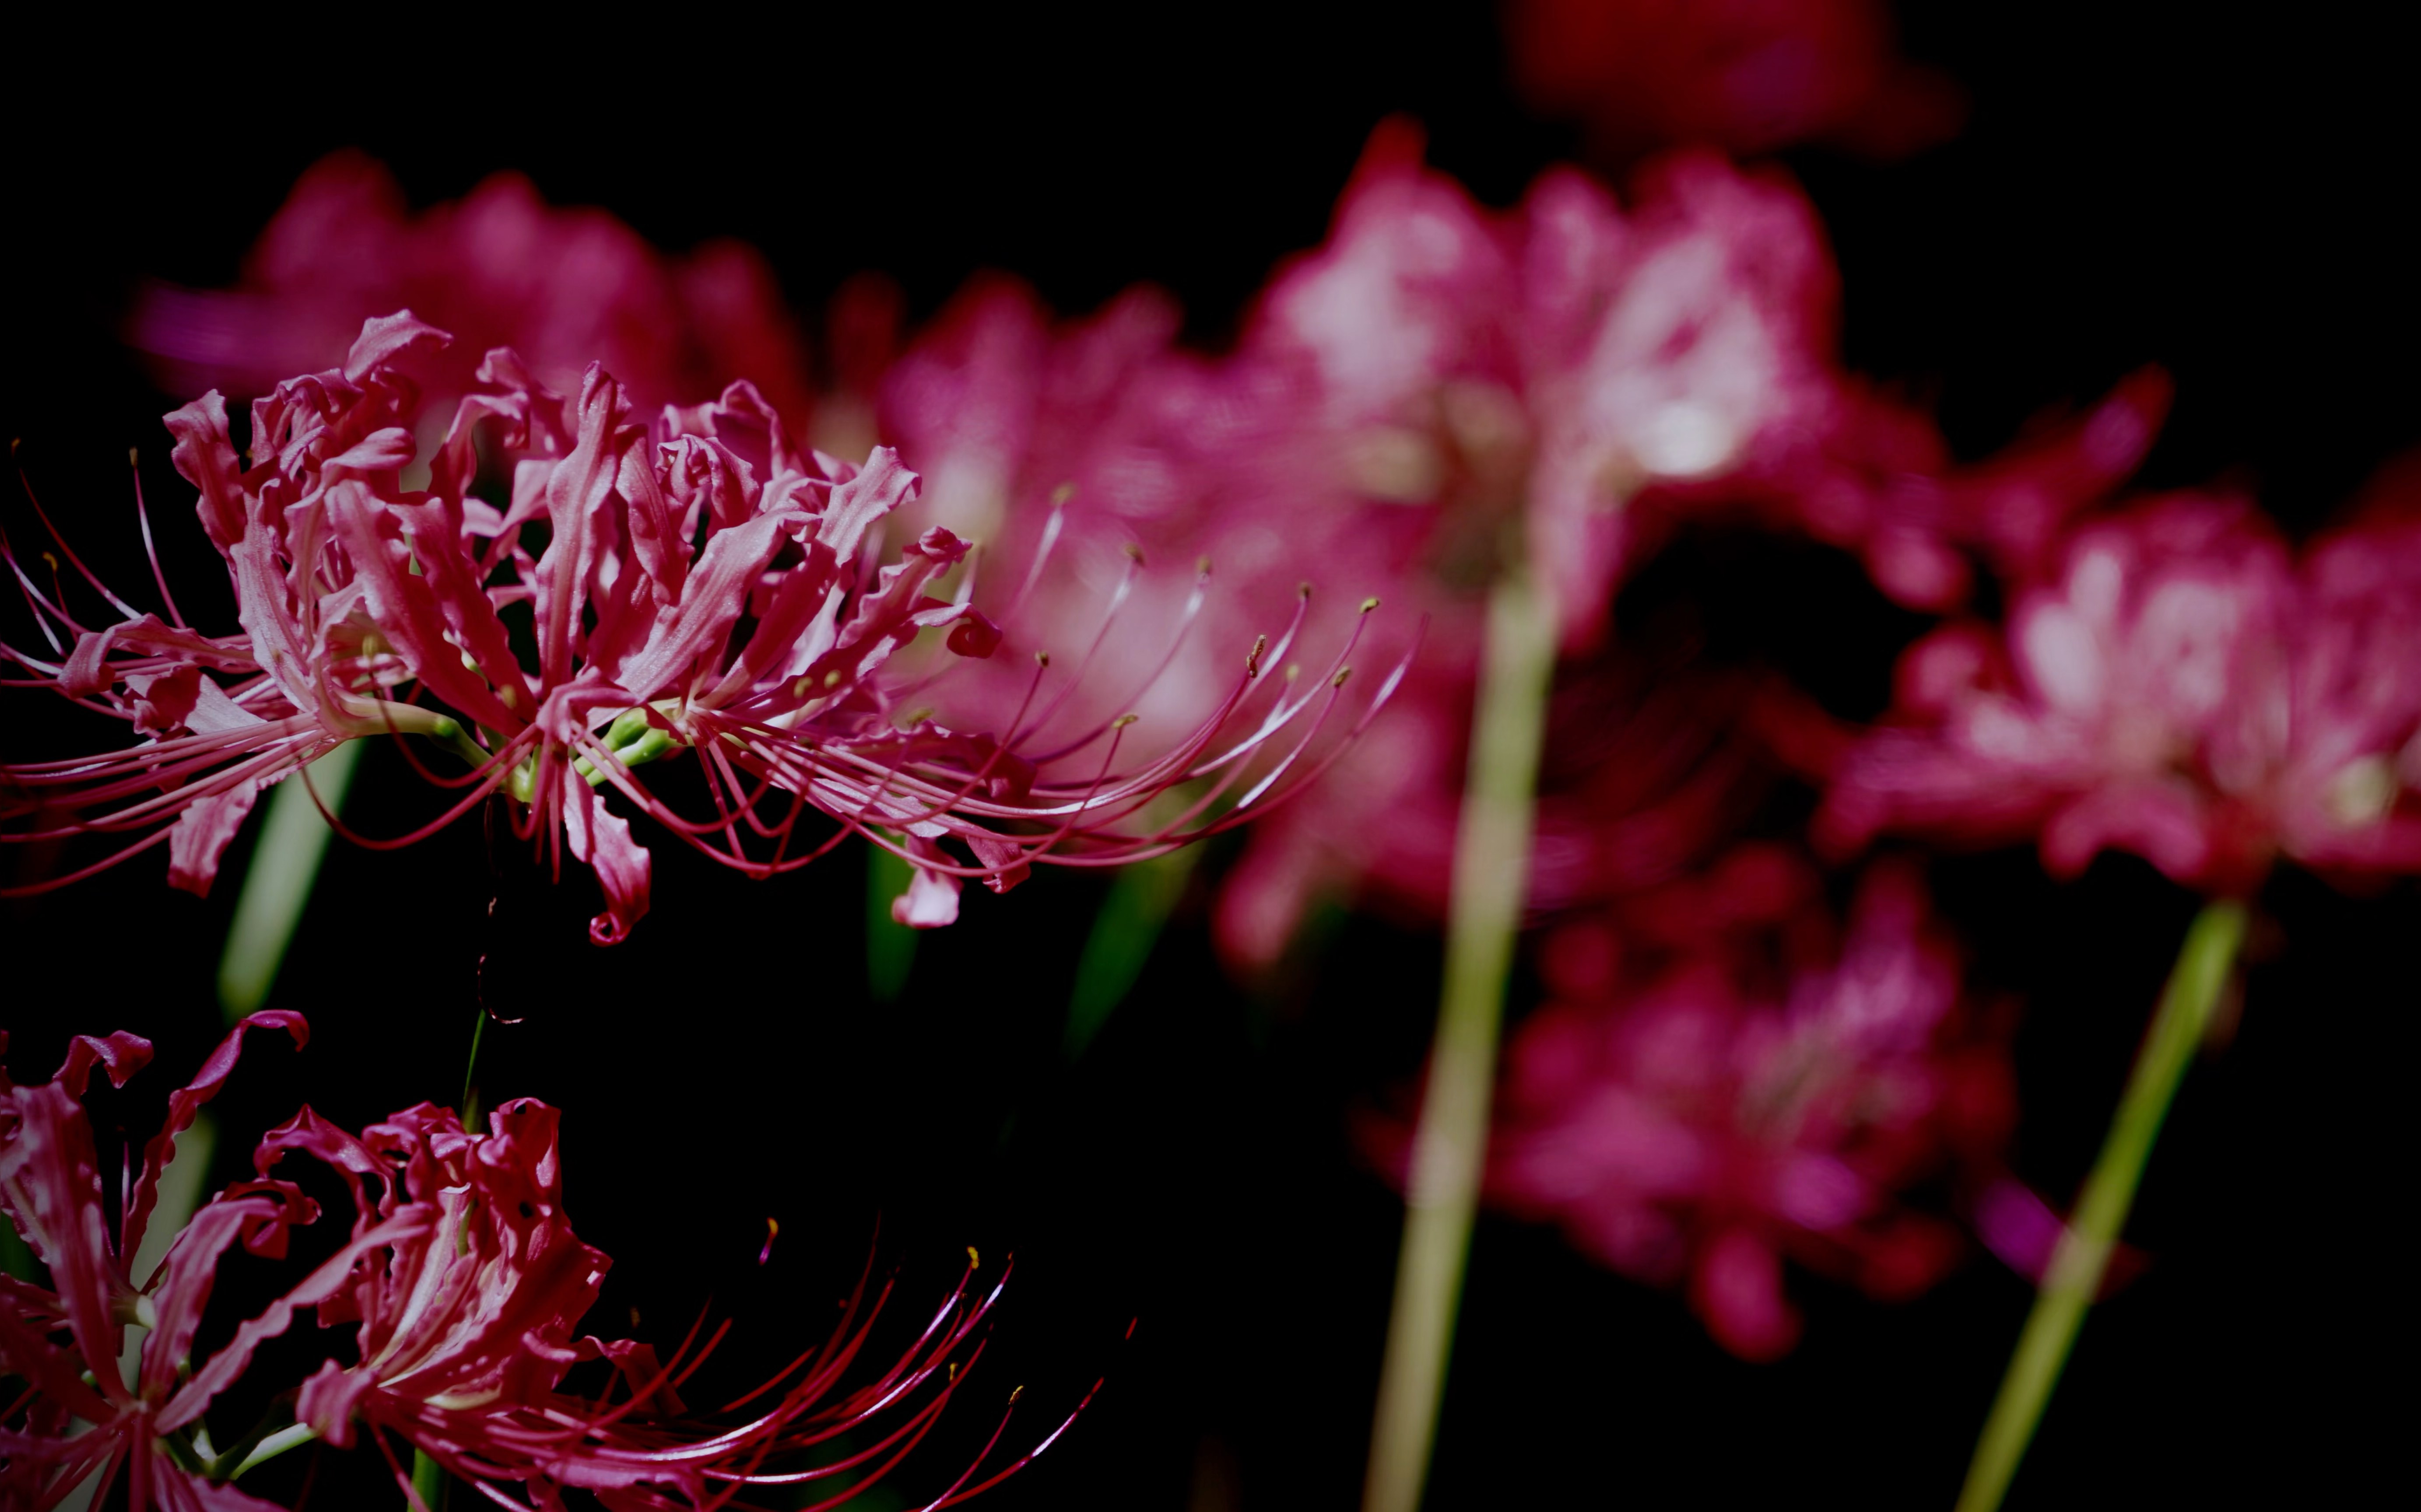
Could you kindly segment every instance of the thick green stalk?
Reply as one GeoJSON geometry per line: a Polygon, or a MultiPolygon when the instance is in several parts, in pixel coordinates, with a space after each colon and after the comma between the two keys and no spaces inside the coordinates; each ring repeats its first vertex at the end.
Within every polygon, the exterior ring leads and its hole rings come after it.
{"type": "Polygon", "coordinates": [[[2223,900],[2207,904],[2188,931],[2101,1152],[2045,1275],[1976,1451],[1957,1506],[1958,1512],[1992,1512],[1999,1507],[2065,1364],[2124,1224],[2150,1150],[2182,1076],[2203,1038],[2236,960],[2246,927],[2246,911],[2241,902],[2223,900]]]}
{"type": "Polygon", "coordinates": [[[1536,780],[1555,651],[1554,621],[1547,595],[1518,568],[1507,571],[1492,590],[1452,883],[1442,1001],[1408,1178],[1407,1213],[1365,1492],[1365,1512],[1416,1512],[1430,1456],[1480,1185],[1505,992],[1526,890],[1536,780]]]}
{"type": "Polygon", "coordinates": [[[890,905],[910,884],[914,872],[909,864],[883,847],[869,843],[867,904],[867,966],[869,995],[880,1004],[896,1001],[903,991],[914,961],[918,931],[894,921],[890,905]]]}
{"type": "Polygon", "coordinates": [[[353,739],[337,746],[310,765],[308,789],[300,773],[273,787],[267,812],[244,881],[219,968],[218,989],[223,1010],[231,1022],[265,1004],[312,890],[332,833],[319,807],[339,812],[365,741],[353,739]]]}
{"type": "Polygon", "coordinates": [[[412,1488],[415,1512],[445,1512],[448,1478],[442,1465],[424,1451],[415,1449],[413,1463],[412,1488]]]}

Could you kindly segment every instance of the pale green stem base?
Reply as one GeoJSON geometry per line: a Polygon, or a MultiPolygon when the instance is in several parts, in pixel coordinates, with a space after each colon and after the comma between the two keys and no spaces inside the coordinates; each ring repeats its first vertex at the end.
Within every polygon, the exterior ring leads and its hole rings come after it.
{"type": "Polygon", "coordinates": [[[267,813],[244,881],[218,972],[218,994],[226,1019],[233,1022],[265,1004],[309,897],[332,833],[319,806],[339,813],[365,740],[346,740],[310,765],[308,789],[301,774],[289,777],[271,789],[267,813]]]}
{"type": "Polygon", "coordinates": [[[1406,1221],[1365,1490],[1364,1512],[1416,1512],[1428,1471],[1481,1179],[1506,986],[1524,900],[1532,834],[1534,792],[1555,651],[1554,621],[1547,597],[1517,569],[1507,573],[1492,591],[1466,785],[1457,842],[1441,1007],[1408,1177],[1406,1221]]]}
{"type": "Polygon", "coordinates": [[[231,1480],[240,1477],[258,1465],[315,1440],[317,1435],[309,1426],[297,1423],[263,1437],[247,1454],[227,1478],[231,1480]]]}
{"type": "Polygon", "coordinates": [[[2232,971],[2247,924],[2243,904],[2226,900],[2207,904],[2189,929],[2100,1155],[2051,1263],[1981,1436],[1957,1506],[1958,1512],[1992,1512],[1999,1507],[2074,1344],[2086,1310],[2098,1291],[2158,1131],[2232,971]]]}

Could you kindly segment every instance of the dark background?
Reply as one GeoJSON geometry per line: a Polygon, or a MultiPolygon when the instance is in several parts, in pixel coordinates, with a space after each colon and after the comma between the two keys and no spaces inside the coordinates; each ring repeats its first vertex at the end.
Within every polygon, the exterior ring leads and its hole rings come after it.
{"type": "MultiPolygon", "coordinates": [[[[740,1319],[723,1379],[736,1381],[820,1330],[868,1247],[902,1272],[905,1318],[949,1284],[964,1245],[1019,1259],[992,1354],[902,1489],[935,1491],[979,1443],[1010,1385],[1028,1385],[1008,1442],[1039,1435],[1098,1374],[1110,1382],[1073,1432],[992,1505],[1333,1507],[1355,1502],[1396,1244],[1397,1200],[1354,1157],[1348,1123],[1416,1073],[1434,996],[1435,942],[1353,919],[1291,984],[1256,996],[1225,984],[1194,899],[1101,1039],[1073,1068],[1058,1057],[1068,990],[1100,884],[1052,875],[924,940],[905,999],[877,1010],[864,991],[864,865],[852,852],[785,882],[755,887],[658,842],[655,912],[614,952],[586,944],[588,882],[550,889],[466,824],[407,852],[335,850],[273,1001],[312,1017],[308,1052],[259,1043],[219,1107],[227,1180],[242,1144],[305,1099],[348,1125],[458,1093],[484,951],[488,1001],[525,1021],[488,1031],[483,1089],[559,1102],[579,1231],[618,1262],[591,1326],[672,1341],[702,1306],[740,1319]],[[772,1265],[755,1264],[768,1215],[783,1224],[772,1265]]],[[[523,169],[554,202],[603,204],[664,247],[735,234],[764,248],[803,313],[860,268],[893,273],[922,316],[979,267],[1010,269],[1072,312],[1148,277],[1186,302],[1193,339],[1216,345],[1274,258],[1315,242],[1368,127],[1394,109],[1428,123],[1434,162],[1501,204],[1579,138],[1523,114],[1504,81],[1489,8],[1245,7],[1156,25],[965,20],[928,9],[768,26],[723,16],[510,37],[428,11],[410,27],[321,39],[120,35],[23,52],[9,86],[2,425],[96,564],[133,568],[121,458],[138,444],[154,500],[179,500],[150,389],[113,335],[135,278],[222,285],[302,167],[347,144],[386,160],[418,204],[458,196],[494,168],[523,169]]],[[[2248,484],[2297,532],[2315,527],[2421,434],[2420,315],[2405,226],[2417,130],[2389,37],[2310,6],[2224,29],[2205,13],[2025,3],[1907,14],[1906,49],[1966,84],[1975,113],[1961,140],[1895,166],[1791,153],[1840,254],[1851,365],[1933,398],[1961,452],[1976,456],[2147,360],[2173,370],[2180,398],[2144,482],[2248,484]]],[[[2274,882],[2241,1033],[2191,1075],[2129,1231],[2155,1264],[2092,1320],[2010,1504],[2343,1500],[2391,1462],[2390,1377],[2411,1354],[2413,1309],[2390,1217],[2406,1194],[2415,892],[2355,900],[2294,875],[2274,882]]],[[[1780,1365],[1743,1365],[1710,1345],[1679,1302],[1597,1270],[1545,1230],[1488,1220],[1480,1229],[1430,1502],[1947,1504],[2028,1300],[2023,1283],[1980,1261],[1917,1303],[1884,1309],[1801,1275],[1806,1342],[1780,1365]]],[[[2126,858],[2054,888],[2023,854],[1936,868],[1984,986],[2023,993],[2021,1173],[2057,1196],[2082,1177],[2192,901],[2126,858]]],[[[100,1112],[141,1134],[216,1032],[211,982],[248,837],[207,902],[165,890],[156,858],[0,914],[0,1005],[18,1077],[47,1075],[65,1034],[129,1026],[161,1040],[161,1066],[100,1112]]],[[[1889,651],[1916,626],[1811,552],[1729,545],[1654,582],[1704,600],[1733,654],[1780,662],[1846,713],[1872,713],[1889,651]]],[[[384,1504],[369,1461],[291,1456],[259,1485],[324,1506],[384,1504]]],[[[351,818],[393,834],[431,809],[391,751],[371,751],[351,818]]],[[[230,1262],[225,1311],[260,1294],[268,1268],[230,1262]]],[[[12,752],[40,706],[18,695],[0,728],[12,752]]]]}

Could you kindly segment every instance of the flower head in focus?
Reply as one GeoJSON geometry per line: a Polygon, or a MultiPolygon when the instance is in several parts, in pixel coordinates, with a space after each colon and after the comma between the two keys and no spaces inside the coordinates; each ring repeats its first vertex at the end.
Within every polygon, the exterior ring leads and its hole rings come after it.
{"type": "Polygon", "coordinates": [[[1878,865],[1864,878],[1845,929],[1837,931],[1804,865],[1785,852],[1746,846],[1706,872],[1549,937],[1543,958],[1553,999],[1513,1033],[1498,1128],[1492,1137],[1487,1195],[1508,1209],[1558,1224],[1581,1248],[1626,1274],[1660,1285],[1686,1285],[1693,1308],[1724,1347],[1748,1359],[1773,1359],[1795,1344],[1799,1317],[1782,1290],[1785,1257],[1887,1299],[1929,1287],[1963,1248],[1957,1230],[1901,1195],[1946,1168],[1990,1161],[2006,1134],[2013,1105],[2005,1046],[1978,1031],[1960,1002],[1959,957],[1931,917],[1914,871],[1878,865]]]}
{"type": "Polygon", "coordinates": [[[2077,528],[2067,541],[2059,575],[2019,595],[2002,630],[1965,621],[1945,627],[1905,653],[1891,721],[1852,747],[1835,773],[1819,823],[1820,836],[1845,850],[1886,830],[1984,845],[2033,838],[2054,875],[2074,875],[2103,849],[2132,850],[2184,883],[2222,894],[2250,891],[2280,855],[2337,875],[2413,871],[2421,854],[2421,534],[2410,522],[2366,521],[2313,543],[2297,563],[2269,522],[2241,500],[2176,495],[2077,528]]]}
{"type": "MultiPolygon", "coordinates": [[[[898,1358],[862,1384],[847,1385],[891,1291],[857,1286],[832,1337],[718,1411],[696,1411],[679,1395],[723,1334],[663,1361],[649,1345],[578,1334],[611,1261],[575,1236],[564,1212],[556,1110],[526,1099],[495,1110],[486,1133],[466,1132],[453,1113],[423,1105],[351,1135],[306,1109],[263,1139],[254,1160],[259,1177],[230,1186],[201,1208],[148,1277],[131,1273],[175,1139],[227,1079],[246,1028],[273,1027],[307,1038],[300,1015],[271,1011],[243,1021],[169,1103],[169,1116],[111,1222],[89,1123],[79,1102],[96,1068],[120,1085],[150,1057],[139,1037],[78,1037],[52,1083],[20,1087],[0,1075],[0,1216],[22,1234],[51,1285],[0,1276],[0,1370],[26,1387],[0,1420],[0,1490],[9,1507],[50,1507],[82,1486],[93,1504],[151,1509],[269,1509],[230,1483],[261,1460],[313,1438],[346,1448],[367,1432],[408,1489],[398,1440],[489,1493],[514,1483],[539,1506],[559,1507],[564,1488],[585,1489],[617,1509],[722,1506],[745,1490],[842,1484],[853,1495],[898,1463],[968,1380],[1007,1275],[977,1290],[975,1259],[898,1358]],[[286,1257],[290,1228],[318,1221],[319,1205],[273,1170],[298,1150],[325,1162],[350,1191],[356,1217],[333,1253],[202,1361],[193,1356],[220,1261],[235,1242],[271,1260],[286,1257]],[[223,1450],[213,1444],[205,1411],[254,1367],[257,1351],[314,1308],[321,1329],[354,1325],[354,1363],[334,1360],[274,1397],[269,1418],[223,1450]],[[603,1362],[600,1388],[585,1396],[561,1390],[567,1372],[584,1362],[603,1362]],[[132,1375],[119,1375],[129,1327],[145,1331],[132,1375]]],[[[934,1505],[972,1495],[1022,1467],[1064,1432],[985,1473],[1007,1419],[934,1505]]]]}
{"type": "Polygon", "coordinates": [[[574,396],[549,391],[507,351],[491,351],[430,456],[415,461],[418,390],[404,370],[449,338],[405,312],[368,322],[343,368],[288,382],[254,405],[246,467],[215,393],[170,415],[177,466],[199,490],[202,526],[229,566],[242,631],[208,636],[184,622],[162,579],[165,623],[87,580],[117,617],[91,628],[20,569],[17,577],[52,654],[5,648],[44,684],[146,737],[112,756],[11,763],[0,815],[26,821],[13,840],[152,832],[88,870],[165,841],[177,882],[201,892],[257,793],[345,740],[410,733],[448,744],[471,771],[431,780],[465,794],[427,833],[500,790],[512,802],[518,835],[593,866],[607,902],[591,929],[600,943],[620,940],[648,906],[650,861],[601,791],[609,787],[709,856],[759,878],[805,865],[851,834],[881,833],[918,873],[900,908],[908,923],[948,923],[964,876],[1005,889],[1039,862],[1096,865],[1164,851],[1243,818],[1284,778],[1338,703],[1342,672],[1304,691],[1259,676],[1292,645],[1302,615],[1275,641],[1240,641],[1222,684],[1193,704],[1184,732],[1122,768],[1127,718],[1106,718],[1040,749],[1034,733],[1067,694],[1042,656],[994,735],[960,733],[906,703],[940,684],[947,668],[892,659],[931,630],[948,660],[991,657],[1002,633],[970,600],[977,578],[966,540],[939,526],[914,536],[883,566],[886,522],[919,488],[894,452],[879,447],[863,467],[792,448],[780,417],[744,382],[710,403],[640,418],[611,374],[592,363],[574,396]],[[633,775],[634,767],[694,750],[711,805],[703,818],[680,815],[633,775]],[[1187,784],[1197,795],[1177,815],[1145,809],[1187,784]],[[828,836],[802,839],[798,822],[811,813],[837,821],[828,836]],[[1252,765],[1282,738],[1292,743],[1269,771],[1252,765]]]}
{"type": "MultiPolygon", "coordinates": [[[[292,1407],[297,1423],[339,1448],[367,1434],[402,1473],[389,1438],[405,1442],[483,1490],[514,1482],[539,1505],[554,1505],[562,1489],[585,1489],[615,1507],[710,1506],[762,1489],[846,1484],[853,1495],[898,1462],[965,1382],[1007,1272],[988,1290],[974,1289],[974,1261],[902,1356],[865,1384],[840,1389],[890,1291],[868,1299],[862,1280],[833,1337],[716,1412],[697,1411],[680,1395],[724,1333],[664,1359],[644,1342],[601,1340],[576,1333],[612,1262],[575,1236],[564,1209],[557,1110],[525,1098],[493,1110],[486,1132],[466,1131],[453,1112],[423,1104],[352,1135],[306,1110],[263,1139],[254,1160],[265,1178],[289,1152],[317,1158],[342,1177],[356,1207],[348,1268],[319,1306],[320,1326],[357,1325],[353,1364],[329,1359],[302,1385],[292,1407]],[[562,1390],[567,1372],[592,1360],[610,1365],[603,1388],[584,1396],[562,1390]],[[851,1453],[832,1453],[845,1434],[857,1436],[851,1453]],[[789,1469],[803,1453],[821,1463],[789,1469]]],[[[971,1495],[980,1459],[944,1496],[971,1495]]],[[[1012,1473],[1057,1433],[982,1484],[1012,1473]]]]}
{"type": "Polygon", "coordinates": [[[242,1326],[216,1353],[198,1364],[191,1358],[221,1256],[239,1240],[256,1255],[283,1256],[289,1226],[316,1217],[315,1204],[285,1183],[252,1183],[227,1190],[197,1212],[149,1275],[133,1274],[175,1141],[230,1075],[248,1028],[284,1028],[301,1044],[308,1033],[299,1014],[265,1011],[242,1021],[209,1058],[193,1083],[170,1097],[167,1122],[146,1147],[141,1174],[121,1191],[116,1224],[111,1223],[92,1130],[81,1102],[95,1068],[119,1086],[151,1059],[150,1043],[128,1033],[74,1038],[62,1069],[48,1083],[17,1086],[0,1072],[0,1221],[11,1222],[48,1273],[49,1286],[0,1275],[0,1370],[27,1387],[0,1421],[0,1499],[12,1507],[48,1507],[79,1485],[94,1487],[89,1504],[123,1504],[133,1512],[203,1506],[236,1512],[270,1505],[222,1484],[249,1445],[213,1450],[202,1416],[213,1399],[246,1370],[259,1343],[285,1331],[295,1310],[327,1295],[308,1279],[242,1326]],[[132,1380],[120,1374],[130,1327],[145,1330],[132,1380]],[[119,1484],[126,1488],[122,1504],[107,1503],[119,1484]]]}

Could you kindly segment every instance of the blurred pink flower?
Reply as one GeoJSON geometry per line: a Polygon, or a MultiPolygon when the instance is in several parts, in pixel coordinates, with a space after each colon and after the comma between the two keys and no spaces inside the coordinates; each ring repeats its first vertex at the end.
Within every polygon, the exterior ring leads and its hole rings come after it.
{"type": "Polygon", "coordinates": [[[1898,157],[1951,135],[1962,125],[1964,100],[1948,78],[1898,55],[1889,11],[1882,0],[1507,0],[1504,23],[1515,83],[1536,109],[1583,122],[1596,152],[1616,161],[1656,147],[1697,142],[1738,152],[1761,152],[1811,140],[1830,142],[1875,157],[1898,157]]]}
{"type": "MultiPolygon", "coordinates": [[[[1619,751],[1625,772],[1559,754],[1546,778],[1533,900],[1551,909],[1670,876],[1710,843],[1763,781],[1743,729],[1773,712],[1768,692],[1727,678],[1705,689],[1650,686],[1641,662],[1599,648],[1617,580],[1683,520],[1741,515],[1856,551],[1893,597],[1937,609],[1963,600],[1976,557],[2002,577],[2035,574],[2065,519],[2126,476],[2148,445],[2166,401],[2165,379],[2140,374],[2079,423],[2052,427],[1980,467],[1956,466],[1930,419],[1843,376],[1834,354],[1835,273],[1812,210],[1786,180],[1691,155],[1658,164],[1627,208],[1571,169],[1551,171],[1513,212],[1483,210],[1452,179],[1423,167],[1418,132],[1393,120],[1374,134],[1323,245],[1278,271],[1233,353],[1211,359],[1178,348],[1179,312],[1156,290],[1133,290],[1088,320],[1059,324],[1024,286],[997,277],[974,283],[896,363],[884,383],[883,431],[929,480],[919,518],[988,543],[989,586],[1015,598],[1012,632],[1093,647],[1098,699],[1147,684],[1144,734],[1156,699],[1195,700],[1217,673],[1205,653],[1282,619],[1306,575],[1348,591],[1309,606],[1318,639],[1344,632],[1363,594],[1418,611],[1431,625],[1382,739],[1349,750],[1336,779],[1263,824],[1220,901],[1222,947],[1239,963],[1269,963],[1313,898],[1369,880],[1419,914],[1442,908],[1476,662],[1479,608],[1509,523],[1523,523],[1531,564],[1555,594],[1573,662],[1550,751],[1619,751]],[[1114,631],[1095,609],[1106,598],[1122,607],[1114,631]],[[1196,615],[1226,632],[1184,638],[1196,615]]],[[[1061,713],[1080,725],[1115,710],[1081,697],[1061,713]]],[[[993,678],[999,708],[1022,690],[993,678]]]]}
{"type": "Polygon", "coordinates": [[[1558,1223],[1580,1247],[1622,1272],[1662,1286],[1686,1283],[1692,1306],[1722,1345],[1747,1359],[1773,1359],[1793,1347],[1801,1325],[1781,1286],[1785,1256],[1888,1299],[1926,1289],[1956,1260],[1964,1243],[1949,1223],[1902,1203],[1899,1192],[1945,1170],[1990,1160],[2006,1135],[2014,1107],[2005,1048],[1960,1004],[1959,955],[1934,920],[1914,872],[1887,865],[1868,870],[1838,943],[1812,873],[1786,852],[1747,847],[1703,873],[1549,936],[1542,958],[1552,1000],[1513,1032],[1489,1165],[1488,1196],[1512,1211],[1558,1223]]]}
{"type": "Polygon", "coordinates": [[[550,207],[525,178],[506,172],[484,180],[464,199],[414,212],[384,165],[349,149],[322,159],[305,173],[248,254],[235,288],[202,291],[156,283],[144,288],[128,324],[128,339],[149,356],[162,387],[179,395],[218,387],[240,397],[263,394],[289,376],[339,365],[365,320],[407,306],[462,339],[420,375],[442,396],[469,392],[481,352],[511,346],[542,385],[571,391],[591,361],[602,361],[642,408],[695,400],[747,376],[796,434],[807,434],[816,398],[805,349],[762,255],[741,242],[715,241],[678,258],[658,253],[630,227],[603,210],[550,207]]]}
{"type": "Polygon", "coordinates": [[[1884,830],[1984,845],[2033,838],[2054,875],[2074,875],[2104,848],[2132,850],[2185,883],[2223,894],[2251,890],[2280,854],[2326,872],[2355,874],[2421,869],[2421,533],[2412,522],[2366,521],[2313,543],[2297,565],[2267,522],[2242,501],[2177,495],[2080,527],[2067,544],[2060,576],[2017,597],[2004,632],[1968,621],[1946,626],[1905,653],[1892,722],[1855,745],[1838,769],[1819,818],[1820,836],[1843,850],[1884,830]]]}
{"type": "Polygon", "coordinates": [[[49,887],[165,840],[175,882],[201,892],[257,793],[347,739],[413,733],[447,742],[473,769],[438,784],[468,792],[416,839],[501,789],[514,802],[518,834],[592,865],[606,897],[591,934],[618,941],[648,907],[649,857],[594,789],[608,785],[704,853],[760,878],[808,864],[849,834],[876,833],[918,868],[910,922],[948,923],[962,876],[1006,889],[1037,862],[1096,865],[1160,852],[1244,818],[1317,736],[1340,695],[1333,683],[1298,691],[1258,674],[1293,643],[1229,642],[1219,678],[1185,702],[1182,734],[1122,768],[1125,720],[1103,718],[1041,750],[1034,738],[1081,675],[1034,670],[991,736],[958,733],[902,705],[945,680],[953,661],[991,657],[1002,632],[974,606],[966,543],[944,527],[924,529],[882,568],[886,517],[915,497],[919,481],[884,447],[861,467],[791,446],[782,419],[743,382],[713,402],[638,421],[617,381],[592,363],[573,397],[554,394],[500,348],[425,456],[412,438],[423,412],[407,370],[450,339],[407,312],[368,321],[343,368],[286,382],[254,406],[249,469],[241,465],[216,393],[170,415],[177,466],[202,492],[197,513],[234,578],[242,634],[211,637],[186,626],[162,579],[167,624],[87,580],[118,617],[90,629],[18,573],[53,656],[0,647],[45,684],[147,737],[115,756],[9,764],[0,815],[28,820],[18,841],[152,830],[149,837],[49,887]],[[634,778],[633,767],[695,749],[713,813],[684,818],[634,778]],[[1164,791],[1202,778],[1210,786],[1183,814],[1138,818],[1164,791]],[[1203,817],[1283,735],[1288,751],[1226,808],[1203,817]],[[810,810],[837,821],[829,838],[799,841],[797,820],[810,810]],[[508,466],[508,504],[497,508],[475,486],[508,466]],[[511,620],[525,605],[537,668],[524,666],[511,620]],[[941,660],[911,645],[927,630],[944,632],[941,660]],[[955,598],[927,594],[956,574],[955,598]]]}

